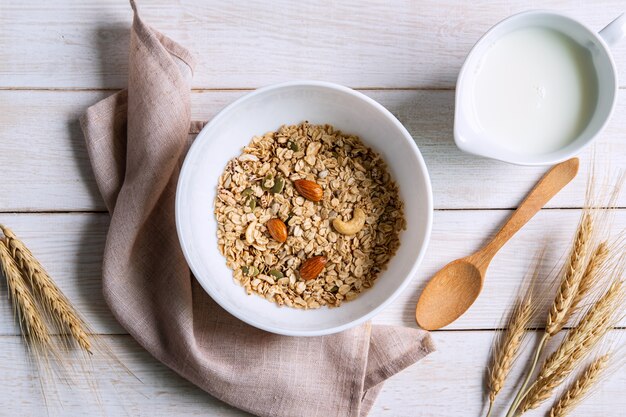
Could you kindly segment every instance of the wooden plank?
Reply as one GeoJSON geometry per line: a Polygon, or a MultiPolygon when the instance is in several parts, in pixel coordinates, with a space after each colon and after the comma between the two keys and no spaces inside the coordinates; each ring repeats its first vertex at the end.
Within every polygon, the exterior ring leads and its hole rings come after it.
{"type": "MultiPolygon", "coordinates": [[[[0,214],[0,222],[10,227],[25,241],[73,302],[99,333],[124,333],[109,312],[101,293],[101,261],[108,224],[108,214],[0,214]]],[[[544,271],[546,275],[566,252],[579,216],[579,210],[543,210],[516,236],[509,242],[495,258],[488,273],[483,293],[467,314],[451,325],[450,329],[497,329],[502,323],[502,317],[512,303],[517,291],[539,250],[547,242],[544,271]]],[[[380,324],[414,326],[414,308],[421,290],[429,278],[448,261],[467,255],[482,245],[511,212],[504,210],[490,210],[464,211],[438,211],[435,215],[432,239],[423,263],[416,277],[400,297],[374,320],[380,324]]],[[[0,335],[17,335],[17,329],[10,319],[12,313],[8,303],[0,303],[0,335]]],[[[544,297],[542,310],[546,311],[552,297],[551,282],[544,279],[538,284],[544,297]]],[[[626,210],[620,210],[615,217],[614,230],[624,230],[626,226],[626,210]]],[[[0,281],[0,300],[6,297],[5,281],[0,281]]],[[[534,324],[541,327],[544,319],[538,318],[534,324]]]]}
{"type": "Polygon", "coordinates": [[[110,348],[113,356],[94,355],[88,365],[84,365],[74,357],[69,359],[71,386],[51,377],[42,377],[31,357],[27,353],[22,340],[18,336],[0,337],[0,391],[0,402],[3,406],[2,415],[59,417],[64,416],[135,416],[139,417],[158,416],[207,416],[231,417],[250,416],[212,397],[182,378],[155,359],[128,335],[102,337],[101,342],[110,348]],[[136,376],[130,375],[120,366],[119,361],[136,376]]]}
{"type": "MultiPolygon", "coordinates": [[[[200,88],[250,88],[293,79],[320,79],[357,87],[383,87],[452,88],[463,60],[471,47],[487,29],[502,19],[514,13],[535,7],[558,10],[579,19],[594,30],[599,30],[621,13],[623,4],[608,0],[593,2],[567,2],[552,0],[529,4],[524,0],[473,1],[470,8],[464,0],[426,1],[397,0],[391,3],[383,1],[336,2],[329,0],[301,3],[287,0],[234,2],[159,1],[139,2],[144,20],[194,51],[198,58],[194,87],[200,88]]],[[[58,2],[38,0],[27,2],[4,2],[0,19],[0,87],[73,88],[120,88],[126,84],[128,48],[128,29],[132,18],[128,1],[69,0],[58,2]]],[[[623,45],[614,51],[621,84],[626,78],[626,53],[623,45]]]]}
{"type": "Polygon", "coordinates": [[[81,210],[104,209],[104,204],[98,191],[88,157],[78,119],[87,107],[110,94],[101,92],[74,94],[52,92],[0,91],[0,165],[3,171],[3,177],[0,187],[0,211],[63,210],[81,210]]]}
{"type": "MultiPolygon", "coordinates": [[[[54,388],[50,383],[45,385],[48,407],[44,407],[38,377],[19,337],[0,337],[0,402],[6,415],[47,415],[51,417],[71,415],[75,417],[101,415],[162,416],[200,416],[241,417],[250,415],[220,402],[183,379],[150,356],[128,336],[106,336],[104,340],[111,347],[115,356],[136,375],[140,382],[123,372],[113,360],[95,355],[90,366],[83,369],[71,360],[76,369],[72,374],[72,388],[59,381],[54,388]]],[[[494,332],[439,332],[433,335],[438,350],[386,382],[371,413],[370,417],[469,416],[484,415],[484,375],[494,332]]],[[[575,414],[594,417],[616,416],[616,410],[623,410],[626,405],[626,372],[616,372],[598,386],[594,394],[583,402],[575,414]]],[[[506,386],[498,398],[495,415],[501,415],[512,395],[512,383],[518,379],[530,352],[528,346],[517,363],[506,386]]],[[[543,415],[553,401],[547,401],[534,415],[543,415]]],[[[624,336],[626,331],[621,330],[611,336],[615,340],[624,336]]]]}
{"type": "MultiPolygon", "coordinates": [[[[3,173],[3,179],[0,185],[0,211],[69,211],[104,210],[88,159],[82,134],[77,120],[87,107],[110,93],[102,92],[0,91],[0,163],[3,173]]],[[[514,208],[546,169],[541,167],[523,167],[510,165],[465,154],[457,149],[452,138],[454,98],[452,91],[413,91],[409,90],[377,91],[367,90],[366,93],[390,109],[410,131],[424,156],[432,179],[435,207],[441,209],[488,208],[514,208]]],[[[618,116],[626,113],[626,92],[621,92],[615,116],[597,142],[595,160],[600,174],[626,166],[626,119],[618,116]]],[[[195,92],[192,96],[193,117],[198,120],[209,120],[226,105],[244,94],[244,91],[195,92]]],[[[587,150],[581,154],[582,162],[579,177],[549,203],[548,207],[581,207],[588,169],[592,154],[587,150]]],[[[617,203],[626,207],[626,192],[617,203]]]]}

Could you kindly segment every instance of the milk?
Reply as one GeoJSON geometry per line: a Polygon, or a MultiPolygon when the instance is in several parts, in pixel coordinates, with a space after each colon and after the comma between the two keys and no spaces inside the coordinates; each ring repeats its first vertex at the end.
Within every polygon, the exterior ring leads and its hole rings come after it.
{"type": "Polygon", "coordinates": [[[597,99],[597,76],[587,50],[562,33],[542,27],[529,27],[510,32],[491,44],[476,68],[477,74],[473,95],[477,122],[485,137],[495,145],[517,154],[534,155],[552,152],[565,147],[584,130],[595,108],[597,99]]]}

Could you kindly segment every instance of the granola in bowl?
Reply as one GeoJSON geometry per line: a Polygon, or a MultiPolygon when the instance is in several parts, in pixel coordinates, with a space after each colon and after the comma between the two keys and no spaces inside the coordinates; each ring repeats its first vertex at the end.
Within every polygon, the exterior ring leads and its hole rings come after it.
{"type": "Polygon", "coordinates": [[[370,288],[400,245],[399,233],[407,227],[397,186],[380,155],[364,145],[358,137],[345,134],[328,125],[313,125],[305,122],[298,125],[283,126],[277,131],[254,137],[240,156],[229,161],[218,182],[215,210],[218,227],[218,246],[237,282],[250,294],[255,293],[277,304],[306,309],[340,305],[357,297],[363,290],[370,288]]]}

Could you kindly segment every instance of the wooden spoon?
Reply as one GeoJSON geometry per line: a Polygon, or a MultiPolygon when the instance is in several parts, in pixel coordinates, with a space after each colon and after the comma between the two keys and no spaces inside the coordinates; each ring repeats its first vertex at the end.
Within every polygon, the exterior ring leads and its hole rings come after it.
{"type": "Polygon", "coordinates": [[[493,257],[506,242],[525,224],[557,193],[575,177],[578,171],[579,163],[578,158],[572,158],[553,167],[544,175],[492,240],[477,252],[467,257],[456,260],[448,264],[434,275],[421,294],[416,307],[416,321],[423,328],[427,330],[435,330],[450,324],[458,318],[474,303],[482,288],[486,271],[493,257]]]}

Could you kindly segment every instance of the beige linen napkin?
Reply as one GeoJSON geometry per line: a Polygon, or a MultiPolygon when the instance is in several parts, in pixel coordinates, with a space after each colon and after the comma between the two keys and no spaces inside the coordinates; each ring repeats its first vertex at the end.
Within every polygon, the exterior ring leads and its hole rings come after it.
{"type": "MultiPolygon", "coordinates": [[[[191,274],[179,246],[174,219],[174,199],[180,164],[188,145],[188,133],[199,126],[190,121],[190,84],[194,63],[189,52],[142,22],[131,0],[135,14],[131,32],[128,89],[103,100],[88,109],[81,122],[95,176],[111,217],[103,264],[103,291],[107,302],[116,318],[141,345],[159,360],[212,395],[236,407],[261,416],[307,417],[312,416],[365,416],[370,409],[383,381],[434,350],[428,333],[415,329],[366,324],[342,333],[323,337],[299,338],[279,336],[256,329],[238,320],[219,307],[202,289],[191,274]]],[[[224,277],[224,285],[235,285],[230,277],[224,277]]]]}

